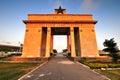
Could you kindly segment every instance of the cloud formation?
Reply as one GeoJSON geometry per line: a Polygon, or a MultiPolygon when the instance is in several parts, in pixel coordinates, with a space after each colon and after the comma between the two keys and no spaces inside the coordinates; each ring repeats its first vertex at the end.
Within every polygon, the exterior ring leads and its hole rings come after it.
{"type": "Polygon", "coordinates": [[[82,5],[81,3],[81,8],[85,10],[89,10],[87,9],[93,10],[97,9],[100,5],[100,2],[102,1],[98,0],[83,0],[82,5]]]}
{"type": "Polygon", "coordinates": [[[9,44],[13,44],[11,42],[7,41],[2,41],[2,43],[9,44]]]}
{"type": "Polygon", "coordinates": [[[62,7],[62,0],[50,0],[48,1],[52,1],[54,5],[55,8],[57,8],[61,5],[62,7]]]}

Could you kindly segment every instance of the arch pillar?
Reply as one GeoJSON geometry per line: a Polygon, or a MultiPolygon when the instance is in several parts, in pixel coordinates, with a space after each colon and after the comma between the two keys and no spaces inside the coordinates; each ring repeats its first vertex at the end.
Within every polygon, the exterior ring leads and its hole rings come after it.
{"type": "Polygon", "coordinates": [[[67,48],[69,54],[70,52],[70,35],[67,35],[67,48]]]}
{"type": "Polygon", "coordinates": [[[40,28],[27,28],[26,31],[25,35],[24,44],[23,50],[22,57],[31,57],[29,58],[36,57],[40,57],[41,51],[42,35],[42,27],[38,27],[40,28]],[[31,35],[31,33],[32,33],[32,34],[31,35]]]}
{"type": "Polygon", "coordinates": [[[74,32],[74,27],[70,27],[70,32],[71,44],[71,57],[76,57],[75,49],[75,45],[74,32]]]}
{"type": "Polygon", "coordinates": [[[55,36],[51,35],[51,40],[50,44],[51,43],[50,48],[50,50],[51,48],[50,53],[53,53],[53,45],[54,37],[55,36]]]}
{"type": "Polygon", "coordinates": [[[46,52],[45,57],[50,57],[50,46],[51,34],[51,27],[47,27],[47,33],[46,46],[46,52]]]}

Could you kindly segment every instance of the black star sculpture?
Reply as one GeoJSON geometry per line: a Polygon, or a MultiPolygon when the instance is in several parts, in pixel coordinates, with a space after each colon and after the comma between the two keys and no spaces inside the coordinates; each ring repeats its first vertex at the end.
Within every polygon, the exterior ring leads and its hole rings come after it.
{"type": "Polygon", "coordinates": [[[62,14],[64,13],[62,12],[66,9],[62,9],[60,5],[58,10],[57,8],[56,11],[57,9],[57,14],[61,13],[62,14]]]}

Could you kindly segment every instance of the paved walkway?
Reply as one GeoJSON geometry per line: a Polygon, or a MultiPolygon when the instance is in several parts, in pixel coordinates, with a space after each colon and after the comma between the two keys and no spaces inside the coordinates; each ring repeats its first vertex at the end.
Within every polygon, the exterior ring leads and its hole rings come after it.
{"type": "Polygon", "coordinates": [[[53,58],[46,64],[41,67],[40,67],[28,75],[26,76],[22,79],[20,80],[106,80],[108,79],[104,79],[106,78],[96,73],[89,69],[84,67],[81,65],[77,63],[75,63],[67,59],[67,58],[60,55],[59,55],[57,56],[54,58],[53,58]]]}

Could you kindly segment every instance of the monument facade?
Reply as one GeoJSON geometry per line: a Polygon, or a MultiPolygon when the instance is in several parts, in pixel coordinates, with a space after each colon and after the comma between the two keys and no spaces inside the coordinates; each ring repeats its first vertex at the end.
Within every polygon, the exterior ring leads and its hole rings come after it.
{"type": "MultiPolygon", "coordinates": [[[[50,57],[50,53],[53,53],[53,41],[54,35],[67,35],[67,43],[68,53],[71,53],[71,57],[97,57],[99,56],[98,53],[96,38],[95,29],[94,25],[98,22],[97,21],[92,19],[92,15],[90,14],[66,14],[66,9],[62,9],[60,5],[59,9],[55,9],[54,12],[54,14],[29,14],[28,16],[28,20],[24,20],[22,21],[26,24],[26,28],[24,42],[22,57],[30,57],[34,58],[38,57],[42,58],[44,57],[48,58],[50,57]]],[[[60,42],[59,40],[58,44],[60,42]]]]}

